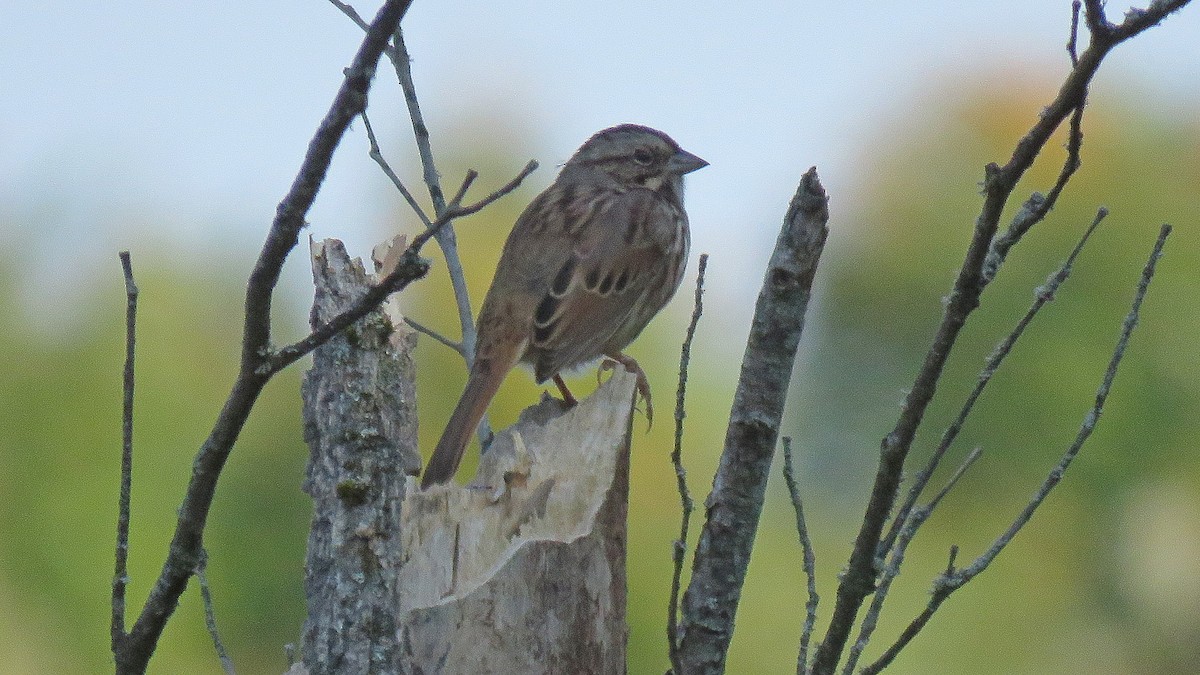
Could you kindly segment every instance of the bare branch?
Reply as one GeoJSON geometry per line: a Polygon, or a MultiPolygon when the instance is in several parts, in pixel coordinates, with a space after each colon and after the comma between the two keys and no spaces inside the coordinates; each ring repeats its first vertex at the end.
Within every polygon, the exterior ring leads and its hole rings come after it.
{"type": "Polygon", "coordinates": [[[215,649],[224,672],[228,675],[234,675],[235,671],[232,660],[229,656],[225,647],[219,635],[211,593],[205,572],[208,560],[207,550],[202,549],[199,562],[195,571],[200,589],[204,610],[206,627],[213,641],[215,649]]]}
{"type": "Polygon", "coordinates": [[[464,193],[477,174],[473,171],[469,171],[455,199],[430,228],[417,235],[398,259],[396,267],[375,286],[370,289],[346,310],[320,326],[304,338],[275,352],[262,366],[262,371],[269,375],[275,373],[299,359],[371,311],[390,294],[404,289],[413,281],[422,277],[428,271],[428,262],[419,257],[419,252],[426,242],[451,221],[477,212],[516,189],[523,180],[537,168],[537,162],[531,160],[518,175],[503,186],[479,201],[466,206],[458,205],[464,193]]]}
{"type": "Polygon", "coordinates": [[[935,496],[934,498],[920,509],[924,514],[920,517],[924,521],[956,485],[969,468],[978,460],[982,453],[982,447],[975,447],[964,459],[957,468],[943,487],[935,496]]]}
{"type": "MultiPolygon", "coordinates": [[[[1121,24],[1114,26],[1105,22],[1106,27],[1111,31],[1108,38],[1115,42],[1123,41],[1141,32],[1158,24],[1170,14],[1175,12],[1188,4],[1192,0],[1153,0],[1146,9],[1131,8],[1126,11],[1125,19],[1121,24]]],[[[1103,3],[1096,0],[1086,0],[1085,6],[1097,5],[1099,9],[1099,14],[1103,14],[1103,3]]]]}
{"type": "Polygon", "coordinates": [[[1072,0],[1072,12],[1069,38],[1066,47],[1073,67],[1078,64],[1077,42],[1081,4],[1081,0],[1072,0]]]}
{"type": "Polygon", "coordinates": [[[693,311],[681,349],[680,363],[675,412],[675,434],[671,460],[675,471],[681,503],[680,535],[672,544],[673,571],[668,610],[667,635],[669,656],[674,672],[679,674],[683,673],[679,659],[678,609],[684,560],[687,547],[690,517],[694,509],[694,504],[688,489],[685,470],[681,458],[685,411],[685,396],[692,343],[698,323],[703,311],[702,297],[708,254],[700,254],[699,259],[693,311]]]}
{"type": "MultiPolygon", "coordinates": [[[[990,283],[1010,251],[1031,228],[1042,221],[1052,209],[1071,178],[1082,164],[1081,155],[1083,141],[1082,120],[1087,94],[1086,85],[1081,98],[1071,113],[1066,147],[1067,155],[1055,183],[1045,196],[1035,191],[1020,208],[1005,232],[1001,233],[992,241],[982,273],[984,283],[990,283]]],[[[1072,7],[1072,21],[1067,48],[1073,67],[1078,67],[1077,40],[1080,0],[1074,0],[1072,7]]]]}
{"type": "Polygon", "coordinates": [[[126,351],[123,376],[122,449],[114,575],[112,586],[111,647],[114,652],[121,647],[125,637],[126,589],[129,580],[127,565],[129,546],[130,510],[133,450],[133,426],[135,374],[136,323],[138,292],[132,271],[130,251],[120,251],[119,256],[122,266],[127,298],[126,315],[126,351]]]}
{"type": "Polygon", "coordinates": [[[439,333],[419,323],[405,315],[404,322],[415,330],[450,348],[461,355],[463,354],[463,348],[461,344],[453,341],[439,333]]]}
{"type": "Polygon", "coordinates": [[[427,229],[433,226],[432,222],[417,202],[415,198],[403,183],[383,156],[366,111],[361,114],[367,134],[370,148],[369,155],[377,164],[401,194],[427,229]]]}
{"type": "MultiPolygon", "coordinates": [[[[930,502],[910,512],[891,552],[888,563],[884,569],[877,589],[868,610],[861,623],[859,634],[847,657],[847,661],[843,669],[843,675],[851,675],[872,636],[877,624],[892,584],[901,571],[907,549],[919,530],[943,499],[981,455],[982,449],[978,447],[971,451],[944,486],[930,502]]],[[[952,549],[951,566],[958,550],[952,549]]]]}
{"type": "Polygon", "coordinates": [[[876,557],[881,560],[890,553],[889,562],[883,570],[879,584],[868,611],[861,624],[859,636],[851,649],[844,672],[851,672],[871,636],[893,581],[899,573],[907,547],[932,511],[965,471],[979,456],[979,448],[970,453],[949,482],[929,504],[914,510],[915,504],[968,418],[976,402],[1018,340],[1041,309],[1054,298],[1058,289],[1070,276],[1075,261],[1095,230],[1108,214],[1107,209],[1101,208],[1061,267],[1047,278],[1046,283],[1035,291],[1035,301],[1010,334],[996,346],[980,374],[975,388],[968,397],[955,420],[948,426],[928,463],[917,475],[904,502],[894,518],[888,535],[881,541],[876,557]]]}
{"type": "Polygon", "coordinates": [[[402,29],[397,28],[393,37],[397,57],[393,61],[409,112],[413,128],[415,140],[421,160],[424,179],[436,211],[439,216],[444,212],[447,206],[440,183],[440,176],[433,157],[429,132],[420,109],[411,70],[411,59],[403,38],[402,29]]]}
{"type": "Polygon", "coordinates": [[[897,497],[907,455],[961,329],[977,305],[988,280],[982,272],[1001,217],[1015,187],[1062,122],[1085,103],[1089,84],[1106,55],[1120,42],[1157,23],[1170,12],[1187,4],[1187,0],[1152,3],[1147,10],[1129,15],[1124,23],[1112,31],[1101,30],[1093,15],[1093,6],[1101,3],[1089,1],[1085,6],[1089,28],[1096,25],[1087,48],[1066,78],[1056,98],[1043,111],[1029,132],[1017,143],[1009,161],[1003,167],[993,163],[985,166],[984,202],[976,221],[974,233],[929,351],[902,406],[902,412],[893,430],[882,439],[876,476],[861,527],[841,581],[829,627],[815,657],[813,671],[818,675],[833,674],[865,597],[873,591],[878,573],[876,555],[884,527],[897,497]]]}
{"type": "MultiPolygon", "coordinates": [[[[330,0],[331,4],[340,10],[365,32],[370,28],[369,24],[363,19],[351,5],[335,0],[330,0]]],[[[384,50],[384,54],[394,59],[395,53],[394,48],[389,45],[384,50]]]]}
{"type": "MultiPolygon", "coordinates": [[[[423,174],[437,217],[442,217],[447,207],[439,180],[439,175],[432,152],[429,132],[421,112],[411,71],[411,59],[404,41],[402,30],[397,27],[393,39],[397,54],[393,62],[407,105],[423,170],[423,174]]],[[[474,360],[477,335],[463,268],[457,250],[455,233],[452,226],[441,229],[436,241],[444,254],[454,293],[462,332],[463,353],[469,370],[474,360]]],[[[490,430],[486,430],[486,417],[481,427],[480,438],[490,437],[490,430]]]]}
{"type": "Polygon", "coordinates": [[[683,673],[722,672],[724,665],[740,595],[752,549],[795,357],[814,278],[827,233],[827,198],[814,168],[805,173],[789,207],[761,288],[743,360],[718,472],[706,504],[707,517],[696,548],[691,581],[683,599],[683,619],[680,658],[683,673]]]}
{"type": "Polygon", "coordinates": [[[944,601],[954,592],[983,572],[1029,521],[1036,510],[1062,478],[1072,462],[1095,429],[1133,330],[1138,323],[1141,306],[1172,227],[1163,224],[1151,254],[1142,272],[1130,310],[1123,322],[1119,338],[1097,392],[1093,406],[1087,413],[1074,440],[1026,506],[1005,532],[969,566],[961,570],[955,570],[953,564],[958,547],[952,549],[950,566],[934,582],[930,600],[926,607],[906,628],[897,640],[878,660],[862,670],[864,674],[873,675],[889,665],[904,647],[920,632],[944,601]]]}
{"type": "Polygon", "coordinates": [[[1118,341],[1099,387],[1091,410],[1087,413],[1074,441],[1063,455],[1059,463],[1049,474],[1038,491],[1005,533],[998,538],[989,549],[958,575],[963,578],[963,583],[982,572],[1028,521],[1053,488],[1060,482],[1065,472],[1093,431],[1101,415],[1119,366],[1123,358],[1133,331],[1139,321],[1140,309],[1156,271],[1157,263],[1172,229],[1170,225],[1162,225],[1152,252],[1143,269],[1131,307],[1123,322],[1118,341]]]}
{"type": "Polygon", "coordinates": [[[210,434],[197,453],[184,500],[179,510],[177,524],[164,565],[134,626],[114,653],[118,673],[143,673],[162,633],[199,561],[206,522],[221,471],[252,408],[272,372],[262,367],[269,362],[272,296],[285,259],[296,244],[307,214],[325,177],[334,151],[352,120],[366,108],[368,92],[379,58],[412,0],[387,0],[372,22],[336,96],[312,141],[296,178],[286,197],[282,200],[249,280],[246,294],[241,362],[238,376],[210,434]]]}
{"type": "Polygon", "coordinates": [[[1026,201],[1013,219],[1006,231],[995,237],[991,245],[981,274],[985,284],[992,280],[1011,249],[1032,227],[1043,220],[1056,203],[1058,198],[1068,182],[1081,165],[1081,152],[1083,140],[1082,128],[1083,104],[1073,109],[1070,120],[1067,147],[1067,156],[1055,184],[1046,196],[1036,192],[1026,201]]]}
{"type": "Polygon", "coordinates": [[[891,549],[898,533],[908,518],[910,512],[936,470],[945,454],[956,439],[979,398],[1019,339],[1043,307],[1054,298],[1059,288],[1071,275],[1075,261],[1094,232],[1108,214],[1108,210],[1101,206],[1093,220],[1060,268],[1049,276],[1044,285],[1036,289],[1034,302],[1010,333],[993,350],[980,373],[975,387],[967,398],[954,421],[947,427],[937,447],[923,469],[917,474],[905,500],[893,520],[890,531],[880,544],[877,556],[881,558],[891,549]]]}
{"type": "MultiPolygon", "coordinates": [[[[443,214],[453,210],[457,210],[460,206],[461,202],[470,186],[478,177],[478,172],[470,168],[467,173],[458,190],[446,208],[442,209],[443,214]]],[[[437,234],[435,231],[434,235],[436,238],[437,234]]],[[[449,219],[447,219],[446,223],[449,223],[449,219]]]]}
{"type": "MultiPolygon", "coordinates": [[[[530,160],[514,178],[482,199],[472,204],[465,206],[459,205],[469,184],[469,180],[473,180],[472,174],[477,175],[474,171],[470,171],[454,200],[440,219],[448,223],[453,220],[474,214],[515,190],[539,165],[535,160],[530,160]]],[[[429,237],[436,235],[436,230],[431,228],[432,230],[417,236],[414,240],[427,241],[429,237]]],[[[435,223],[434,228],[440,227],[441,223],[435,223]]]]}
{"type": "Polygon", "coordinates": [[[1085,0],[1085,22],[1094,40],[1096,36],[1106,36],[1112,31],[1113,27],[1106,19],[1104,9],[1104,0],[1085,0]]]}
{"type": "Polygon", "coordinates": [[[794,469],[790,437],[784,437],[782,441],[784,456],[784,476],[795,514],[797,530],[802,551],[802,564],[807,583],[807,592],[806,613],[800,640],[797,659],[797,675],[804,675],[807,671],[809,645],[815,628],[816,612],[819,602],[819,596],[816,589],[815,560],[815,553],[809,534],[803,509],[803,505],[794,469]]]}
{"type": "MultiPolygon", "coordinates": [[[[420,109],[411,70],[411,60],[401,30],[398,26],[393,37],[394,46],[385,51],[393,65],[408,108],[425,180],[438,220],[443,216],[447,206],[432,151],[429,132],[420,109]]],[[[460,354],[464,357],[468,371],[473,363],[477,336],[464,270],[457,249],[455,232],[451,224],[438,229],[437,242],[444,255],[454,294],[462,334],[460,354]]],[[[490,442],[492,434],[486,412],[479,425],[478,435],[485,452],[490,442]]],[[[330,0],[332,4],[344,13],[362,29],[364,23],[353,8],[337,0],[330,0]]],[[[414,208],[420,210],[405,188],[405,197],[414,208]]],[[[392,181],[399,186],[398,177],[392,181]]],[[[424,217],[426,225],[433,226],[424,217]]],[[[375,160],[381,162],[381,156],[375,160]]]]}

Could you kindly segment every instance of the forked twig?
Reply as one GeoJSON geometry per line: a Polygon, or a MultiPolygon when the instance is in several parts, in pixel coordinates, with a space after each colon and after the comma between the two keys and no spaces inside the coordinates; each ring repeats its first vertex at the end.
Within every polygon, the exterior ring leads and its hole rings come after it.
{"type": "Polygon", "coordinates": [[[1005,532],[969,566],[960,570],[954,570],[952,552],[951,562],[946,571],[935,579],[930,599],[926,607],[905,629],[896,641],[874,663],[860,671],[866,675],[873,675],[886,667],[923,628],[941,605],[950,595],[984,571],[1026,524],[1054,487],[1060,482],[1066,471],[1094,430],[1100,416],[1133,331],[1139,320],[1140,310],[1171,228],[1163,224],[1151,254],[1142,272],[1131,307],[1122,324],[1119,338],[1097,392],[1093,406],[1086,414],[1074,440],[1048,475],[1038,490],[1005,532]]]}
{"type": "Polygon", "coordinates": [[[904,526],[913,507],[935,472],[945,454],[956,439],[978,400],[1010,352],[1043,307],[1053,299],[1059,288],[1069,277],[1073,270],[1073,265],[1094,232],[1108,214],[1108,209],[1101,207],[1093,220],[1060,268],[1049,276],[1044,285],[1036,289],[1034,302],[1009,334],[993,349],[980,373],[975,387],[967,398],[954,421],[947,427],[937,447],[923,469],[917,473],[904,501],[893,520],[890,531],[881,542],[877,556],[883,558],[892,547],[900,530],[904,526]]]}
{"type": "MultiPolygon", "coordinates": [[[[439,180],[439,175],[433,155],[428,128],[423,118],[417,97],[411,69],[411,59],[406,46],[401,28],[397,27],[392,40],[397,54],[392,60],[407,106],[422,166],[424,178],[438,219],[442,218],[447,207],[439,180]]],[[[437,242],[443,252],[455,297],[459,320],[462,330],[462,351],[468,370],[473,365],[477,335],[464,270],[457,249],[454,227],[445,227],[437,234],[437,242]]],[[[491,433],[485,416],[481,422],[479,432],[481,442],[490,439],[491,433]]]]}
{"type": "Polygon", "coordinates": [[[347,309],[312,331],[308,336],[275,352],[262,366],[265,374],[273,374],[302,357],[368,313],[389,295],[405,288],[408,284],[424,275],[428,268],[428,263],[419,257],[419,252],[426,242],[451,221],[477,212],[516,189],[524,179],[537,168],[537,161],[530,161],[517,176],[486,197],[470,205],[462,206],[460,201],[477,175],[474,171],[469,171],[455,197],[431,227],[415,236],[405,251],[400,255],[396,268],[365,293],[347,309]]]}
{"type": "Polygon", "coordinates": [[[1090,84],[1105,57],[1121,42],[1158,23],[1170,13],[1187,4],[1189,0],[1158,0],[1144,10],[1130,12],[1120,26],[1113,26],[1104,19],[1100,0],[1088,0],[1085,4],[1085,18],[1091,33],[1089,43],[1064,81],[1055,99],[1044,109],[1028,132],[1018,141],[1009,160],[1003,166],[992,162],[985,167],[982,204],[966,254],[946,303],[944,313],[922,365],[904,401],[894,428],[881,440],[879,462],[864,517],[839,586],[829,626],[814,658],[813,671],[818,675],[830,675],[835,671],[865,598],[874,591],[878,575],[877,554],[883,533],[897,498],[906,461],[914,439],[935,394],[946,363],[960,333],[989,282],[990,256],[1001,218],[1015,188],[1057,129],[1084,105],[1090,84]]]}
{"type": "MultiPolygon", "coordinates": [[[[442,220],[447,207],[432,149],[429,131],[422,114],[411,70],[411,61],[401,28],[397,26],[392,37],[392,44],[383,52],[392,63],[404,96],[422,166],[423,177],[434,208],[435,220],[431,221],[383,158],[368,122],[367,129],[371,145],[371,156],[394,184],[427,227],[433,227],[433,222],[442,220]]],[[[469,371],[474,361],[477,332],[464,270],[457,248],[455,231],[449,222],[451,218],[437,228],[436,239],[445,259],[452,286],[462,337],[458,343],[439,335],[435,336],[438,341],[449,346],[457,345],[455,350],[464,360],[469,371]]],[[[361,28],[366,29],[366,24],[353,7],[339,0],[329,0],[332,4],[361,28]]],[[[478,425],[477,433],[485,452],[493,436],[486,412],[478,425]]]]}
{"type": "Polygon", "coordinates": [[[412,0],[386,0],[372,21],[332,103],[310,143],[295,180],[279,206],[247,284],[239,373],[209,434],[198,451],[164,564],[133,627],[112,646],[117,673],[144,673],[160,637],[200,559],[205,528],[219,478],[239,434],[272,372],[266,363],[270,358],[272,299],[285,259],[296,245],[307,214],[326,175],[334,152],[352,119],[364,110],[375,68],[389,38],[410,5],[412,0]]]}
{"type": "Polygon", "coordinates": [[[912,510],[909,514],[890,553],[888,562],[883,570],[879,584],[868,610],[861,623],[858,637],[852,646],[843,669],[843,675],[851,675],[874,632],[892,584],[901,571],[908,546],[915,537],[919,529],[927,520],[940,503],[981,455],[983,450],[977,447],[970,452],[943,487],[930,502],[912,510]]]}

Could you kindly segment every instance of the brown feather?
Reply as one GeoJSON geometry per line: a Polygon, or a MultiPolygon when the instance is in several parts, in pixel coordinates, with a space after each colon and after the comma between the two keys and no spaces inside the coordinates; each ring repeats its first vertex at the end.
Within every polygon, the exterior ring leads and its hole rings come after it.
{"type": "Polygon", "coordinates": [[[518,219],[503,248],[495,276],[481,309],[478,324],[477,357],[466,387],[435,450],[422,481],[423,487],[452,478],[471,436],[508,371],[520,362],[533,366],[539,384],[563,371],[607,355],[619,354],[672,297],[681,280],[689,243],[688,226],[682,203],[682,175],[707,164],[658,131],[635,125],[622,125],[596,133],[567,163],[553,184],[534,199],[518,219]]]}

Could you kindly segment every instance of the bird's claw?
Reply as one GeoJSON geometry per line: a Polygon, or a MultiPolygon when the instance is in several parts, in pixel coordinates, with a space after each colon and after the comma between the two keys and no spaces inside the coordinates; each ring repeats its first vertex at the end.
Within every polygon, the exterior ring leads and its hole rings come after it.
{"type": "Polygon", "coordinates": [[[653,408],[650,388],[647,377],[635,359],[624,354],[619,353],[606,355],[597,370],[598,383],[603,372],[615,369],[618,363],[623,366],[627,372],[634,374],[636,378],[636,392],[646,403],[647,434],[653,426],[653,408]]]}

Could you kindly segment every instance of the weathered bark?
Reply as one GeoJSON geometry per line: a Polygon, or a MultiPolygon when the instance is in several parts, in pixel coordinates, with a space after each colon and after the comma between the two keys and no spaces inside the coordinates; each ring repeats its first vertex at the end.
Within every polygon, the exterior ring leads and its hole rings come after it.
{"type": "MultiPolygon", "coordinates": [[[[315,351],[312,366],[303,382],[305,437],[311,451],[304,489],[315,502],[306,565],[308,615],[304,626],[303,661],[310,673],[392,672],[401,661],[396,625],[397,574],[403,561],[399,509],[407,489],[405,477],[420,470],[420,456],[416,444],[415,371],[410,353],[415,335],[377,309],[315,351]]],[[[314,327],[347,307],[375,281],[357,259],[351,260],[339,241],[329,240],[312,245],[315,294],[311,320],[314,327]]]]}
{"type": "Polygon", "coordinates": [[[814,167],[805,173],[789,207],[761,288],[744,356],[721,459],[706,506],[706,520],[696,548],[689,587],[684,595],[678,653],[681,675],[693,675],[724,672],[726,654],[733,635],[734,621],[752,550],[793,367],[816,268],[827,236],[828,200],[814,167]]]}
{"type": "MultiPolygon", "coordinates": [[[[316,352],[304,385],[306,438],[313,453],[304,489],[315,499],[306,578],[309,613],[304,632],[303,663],[291,672],[332,673],[625,673],[627,635],[625,562],[629,448],[635,379],[621,370],[594,394],[569,411],[550,398],[526,410],[514,427],[498,432],[470,486],[439,486],[423,492],[407,476],[418,472],[411,344],[398,315],[374,312],[316,352]]],[[[324,318],[357,297],[375,280],[334,241],[312,246],[317,290],[313,320],[324,318]]]]}

